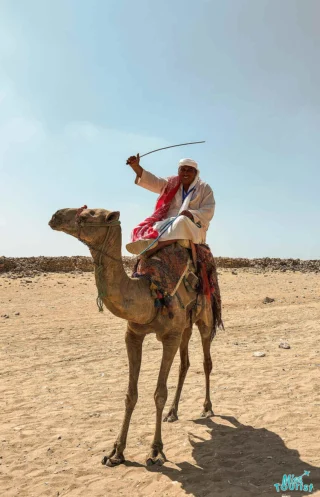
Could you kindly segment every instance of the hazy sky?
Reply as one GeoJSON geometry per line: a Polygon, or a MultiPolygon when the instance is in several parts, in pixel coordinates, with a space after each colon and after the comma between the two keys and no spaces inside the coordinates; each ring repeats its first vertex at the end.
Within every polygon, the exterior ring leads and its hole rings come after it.
{"type": "Polygon", "coordinates": [[[216,199],[216,213],[209,230],[208,242],[216,256],[320,258],[320,145],[320,67],[319,0],[161,0],[19,0],[0,0],[0,255],[12,256],[88,254],[88,250],[77,240],[51,230],[46,223],[58,208],[88,206],[121,211],[124,243],[129,241],[130,229],[152,212],[157,196],[134,185],[134,173],[124,164],[129,155],[184,141],[206,140],[206,144],[160,152],[142,160],[142,166],[161,176],[175,175],[178,159],[189,156],[198,161],[202,178],[212,186],[216,199]]]}

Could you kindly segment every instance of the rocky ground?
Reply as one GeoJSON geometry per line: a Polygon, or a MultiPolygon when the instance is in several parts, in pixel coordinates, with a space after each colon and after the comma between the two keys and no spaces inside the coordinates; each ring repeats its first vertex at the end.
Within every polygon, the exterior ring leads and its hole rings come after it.
{"type": "MultiPolygon", "coordinates": [[[[55,272],[71,273],[92,272],[94,268],[92,258],[83,256],[65,257],[41,257],[19,258],[10,258],[2,256],[0,259],[0,274],[6,273],[8,277],[13,279],[26,276],[31,277],[35,276],[40,273],[55,272]]],[[[269,258],[256,259],[230,258],[217,257],[215,260],[219,268],[244,268],[262,271],[279,271],[284,272],[289,271],[305,273],[306,272],[320,272],[320,260],[281,259],[269,258]]],[[[124,266],[128,273],[131,271],[137,258],[131,257],[123,257],[124,266]]]]}

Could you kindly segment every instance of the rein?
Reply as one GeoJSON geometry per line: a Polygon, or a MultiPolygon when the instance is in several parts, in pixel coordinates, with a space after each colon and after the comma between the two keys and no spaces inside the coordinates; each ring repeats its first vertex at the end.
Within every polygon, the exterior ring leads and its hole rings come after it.
{"type": "Polygon", "coordinates": [[[97,283],[98,295],[96,301],[99,311],[99,312],[103,312],[103,300],[106,296],[106,289],[101,277],[104,267],[102,264],[102,257],[103,255],[117,261],[121,260],[115,258],[104,252],[104,250],[110,234],[110,230],[108,229],[107,230],[105,238],[100,249],[96,249],[83,240],[82,240],[80,236],[82,227],[103,227],[107,228],[114,226],[118,226],[122,223],[118,220],[107,222],[103,224],[85,223],[79,218],[81,211],[77,216],[76,222],[79,228],[78,235],[78,240],[83,243],[91,249],[99,253],[100,253],[98,264],[94,259],[93,261],[96,268],[97,279],[97,283]]]}

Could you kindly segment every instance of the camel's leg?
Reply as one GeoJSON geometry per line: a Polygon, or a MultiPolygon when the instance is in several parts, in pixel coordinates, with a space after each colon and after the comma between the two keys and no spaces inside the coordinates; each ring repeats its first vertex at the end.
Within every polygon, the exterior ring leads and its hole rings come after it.
{"type": "Polygon", "coordinates": [[[125,338],[129,363],[129,384],[125,402],[125,413],[123,423],[116,442],[113,449],[109,455],[103,458],[102,463],[108,466],[114,466],[123,463],[125,459],[123,453],[126,446],[127,435],[132,414],[138,398],[138,391],[137,387],[140,370],[142,354],[142,346],[144,338],[144,335],[137,335],[128,327],[125,338]]]}
{"type": "Polygon", "coordinates": [[[173,422],[178,420],[178,407],[182,389],[190,364],[189,359],[188,349],[189,341],[191,337],[192,333],[192,327],[189,327],[184,330],[181,341],[180,348],[180,364],[178,384],[173,402],[169,412],[163,421],[173,422]]]}
{"type": "Polygon", "coordinates": [[[167,398],[167,379],[175,356],[180,344],[181,338],[181,333],[175,332],[168,334],[162,339],[163,349],[163,355],[156,389],[154,397],[156,406],[156,426],[154,438],[151,449],[146,461],[148,466],[153,464],[162,465],[166,460],[163,450],[163,446],[161,434],[162,414],[167,398]]]}
{"type": "Polygon", "coordinates": [[[201,335],[204,357],[204,361],[203,363],[205,376],[206,388],[205,399],[203,407],[204,407],[201,417],[209,417],[214,416],[212,405],[210,397],[210,374],[212,370],[212,363],[210,350],[211,344],[211,331],[209,327],[205,325],[201,320],[197,323],[201,335]]]}

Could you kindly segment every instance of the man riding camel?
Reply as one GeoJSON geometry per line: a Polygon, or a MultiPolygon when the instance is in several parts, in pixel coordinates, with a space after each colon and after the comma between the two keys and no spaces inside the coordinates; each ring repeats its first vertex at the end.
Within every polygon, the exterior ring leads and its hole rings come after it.
{"type": "Polygon", "coordinates": [[[187,247],[191,240],[194,244],[201,244],[206,242],[206,234],[215,209],[215,200],[211,187],[199,178],[198,163],[191,159],[183,159],[179,161],[178,175],[166,178],[157,177],[141,167],[139,154],[136,156],[131,156],[127,161],[136,174],[135,184],[160,195],[158,198],[154,213],[137,226],[132,232],[131,236],[132,242],[127,245],[127,250],[134,254],[139,254],[153,244],[145,255],[150,256],[160,249],[177,241],[187,247]]]}

